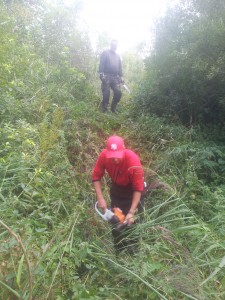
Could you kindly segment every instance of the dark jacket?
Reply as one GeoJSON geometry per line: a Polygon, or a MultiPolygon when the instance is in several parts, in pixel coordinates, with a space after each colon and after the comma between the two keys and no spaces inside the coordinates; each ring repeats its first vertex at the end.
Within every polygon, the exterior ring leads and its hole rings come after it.
{"type": "Polygon", "coordinates": [[[118,76],[122,77],[122,67],[121,60],[120,56],[116,53],[110,50],[106,50],[101,54],[100,59],[99,69],[99,73],[102,73],[106,75],[108,74],[113,75],[120,75],[118,76]]]}

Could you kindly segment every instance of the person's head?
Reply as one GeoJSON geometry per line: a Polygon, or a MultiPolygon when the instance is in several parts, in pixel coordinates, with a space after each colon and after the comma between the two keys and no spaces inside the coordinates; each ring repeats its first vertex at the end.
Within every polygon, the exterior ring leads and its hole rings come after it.
{"type": "Polygon", "coordinates": [[[110,46],[110,50],[114,52],[116,52],[117,48],[118,42],[116,39],[112,39],[110,46]]]}
{"type": "Polygon", "coordinates": [[[116,164],[120,162],[122,159],[124,155],[125,145],[124,147],[124,142],[123,138],[119,137],[120,136],[113,135],[108,138],[106,144],[106,158],[111,159],[113,159],[116,164]]]}

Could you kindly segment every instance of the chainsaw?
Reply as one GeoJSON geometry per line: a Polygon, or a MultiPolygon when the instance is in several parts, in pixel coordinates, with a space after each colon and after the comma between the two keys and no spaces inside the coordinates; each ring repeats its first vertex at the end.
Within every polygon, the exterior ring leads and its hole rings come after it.
{"type": "Polygon", "coordinates": [[[110,224],[114,226],[115,229],[121,230],[125,228],[128,224],[127,220],[126,222],[125,220],[125,216],[120,208],[114,207],[116,208],[112,208],[112,210],[107,208],[104,213],[104,214],[100,212],[100,211],[98,208],[98,204],[96,201],[95,208],[96,212],[106,221],[110,224]]]}

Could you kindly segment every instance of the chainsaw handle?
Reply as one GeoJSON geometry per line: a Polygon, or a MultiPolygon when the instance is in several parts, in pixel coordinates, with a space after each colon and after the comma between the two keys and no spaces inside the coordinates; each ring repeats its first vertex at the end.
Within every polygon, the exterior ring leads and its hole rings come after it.
{"type": "Polygon", "coordinates": [[[95,209],[96,211],[104,220],[109,221],[112,217],[114,214],[111,210],[107,209],[106,210],[104,214],[101,213],[98,208],[98,202],[96,202],[95,205],[95,209]]]}
{"type": "Polygon", "coordinates": [[[98,208],[98,202],[96,202],[95,205],[95,209],[98,214],[103,218],[104,214],[102,214],[98,208]]]}

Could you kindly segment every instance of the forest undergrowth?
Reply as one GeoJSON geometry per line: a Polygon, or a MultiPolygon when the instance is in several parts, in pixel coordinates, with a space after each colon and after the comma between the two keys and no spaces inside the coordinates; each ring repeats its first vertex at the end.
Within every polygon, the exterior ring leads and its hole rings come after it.
{"type": "MultiPolygon", "coordinates": [[[[206,133],[196,128],[186,128],[180,125],[172,125],[167,121],[151,116],[143,116],[136,117],[128,100],[121,104],[119,114],[102,114],[98,108],[99,104],[96,98],[94,105],[87,102],[82,102],[71,105],[69,110],[54,104],[48,105],[42,115],[34,113],[37,102],[20,107],[24,117],[3,122],[1,128],[1,142],[4,146],[1,151],[1,186],[0,195],[1,225],[1,250],[0,269],[1,299],[151,299],[224,299],[224,229],[223,216],[225,187],[224,182],[225,152],[223,146],[206,139],[206,133]],[[94,212],[95,196],[91,181],[91,173],[97,155],[105,145],[106,138],[114,133],[124,137],[127,147],[132,149],[140,155],[145,172],[148,189],[145,199],[144,223],[138,224],[135,233],[140,236],[139,251],[132,258],[125,250],[119,257],[115,256],[111,238],[110,227],[94,212]]],[[[104,192],[108,200],[107,178],[104,192]]]]}
{"type": "MultiPolygon", "coordinates": [[[[221,300],[225,298],[225,245],[224,240],[225,164],[224,128],[216,123],[201,127],[190,121],[202,120],[202,114],[211,116],[210,103],[216,110],[221,122],[224,110],[224,45],[224,20],[215,14],[215,22],[209,22],[219,33],[209,35],[204,22],[200,29],[206,28],[207,38],[194,28],[193,43],[190,44],[189,32],[186,32],[187,41],[183,41],[185,35],[173,30],[174,40],[167,32],[170,28],[165,21],[165,34],[158,39],[158,48],[163,50],[158,53],[157,59],[149,58],[149,63],[153,62],[154,69],[143,62],[137,55],[127,56],[124,62],[126,82],[132,90],[130,95],[124,93],[117,114],[104,114],[100,112],[100,96],[97,66],[98,55],[105,44],[94,54],[86,34],[76,28],[78,7],[70,10],[63,8],[60,1],[55,1],[55,6],[42,0],[0,1],[0,78],[0,300],[158,300],[184,300],[188,299],[209,300],[221,300]],[[134,234],[140,237],[139,249],[133,257],[125,250],[117,257],[114,252],[110,226],[97,215],[94,209],[96,199],[91,180],[91,174],[97,156],[104,147],[107,137],[112,134],[123,135],[126,146],[139,154],[145,171],[145,179],[148,185],[142,223],[137,224],[134,234]],[[213,66],[211,46],[202,47],[201,41],[207,41],[217,36],[221,51],[213,51],[216,60],[213,66]],[[191,57],[199,59],[199,48],[210,51],[203,58],[210,61],[195,60],[191,57]],[[182,120],[191,123],[187,128],[179,123],[185,111],[189,114],[182,120]],[[156,105],[155,112],[160,112],[161,118],[154,116],[151,110],[156,105]],[[183,49],[170,49],[177,44],[183,49]],[[169,43],[165,44],[164,37],[168,37],[169,43]],[[137,90],[135,102],[133,90],[137,90]],[[197,117],[191,119],[193,111],[197,117]],[[189,48],[183,51],[186,44],[189,48]]],[[[206,16],[196,10],[194,14],[187,13],[186,25],[175,20],[178,28],[182,30],[195,23],[188,17],[206,16]]],[[[104,177],[104,194],[109,201],[108,183],[110,178],[104,177]]],[[[211,1],[206,1],[214,8],[220,7],[211,1]]],[[[211,17],[211,6],[207,6],[211,17]]]]}

